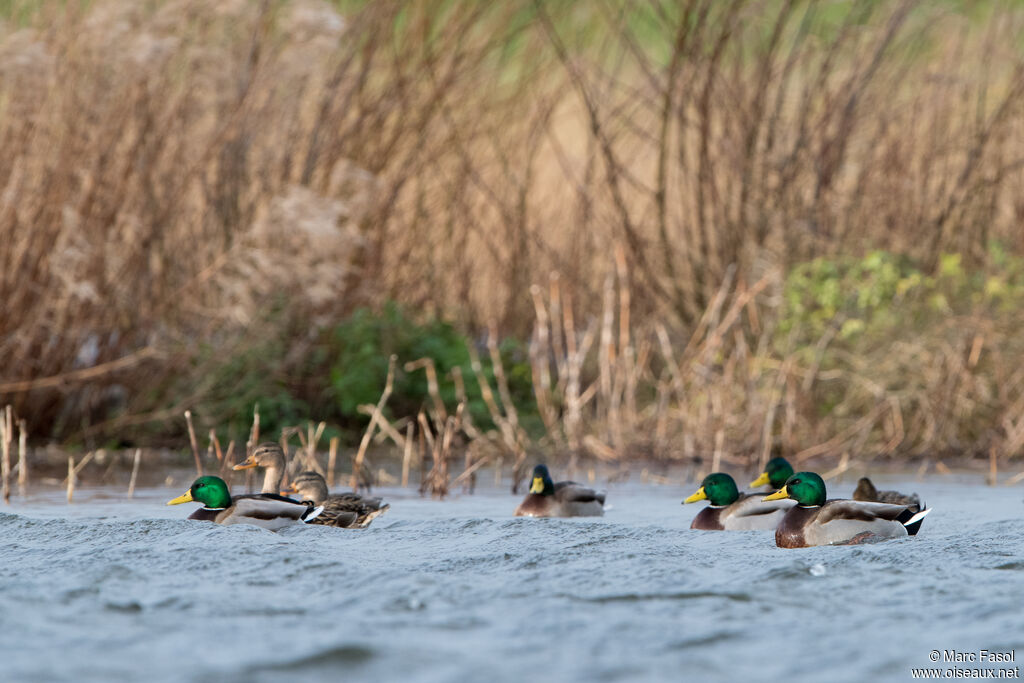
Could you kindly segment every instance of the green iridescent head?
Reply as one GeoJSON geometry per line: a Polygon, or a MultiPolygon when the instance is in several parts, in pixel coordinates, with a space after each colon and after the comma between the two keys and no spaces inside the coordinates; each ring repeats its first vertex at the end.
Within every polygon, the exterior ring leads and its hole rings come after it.
{"type": "Polygon", "coordinates": [[[231,497],[226,483],[221,478],[214,476],[202,476],[195,480],[189,490],[182,495],[168,502],[169,506],[193,501],[203,503],[205,507],[213,509],[223,509],[231,506],[231,497]]]}
{"type": "Polygon", "coordinates": [[[784,457],[776,457],[767,462],[764,472],[750,484],[751,488],[768,485],[775,489],[780,489],[795,472],[789,462],[784,457]]]}
{"type": "Polygon", "coordinates": [[[811,507],[824,505],[826,498],[826,489],[824,481],[818,474],[811,472],[798,472],[789,478],[779,491],[764,498],[763,500],[772,500],[790,498],[797,501],[798,505],[811,507]]]}
{"type": "Polygon", "coordinates": [[[532,476],[532,484],[530,489],[530,493],[540,494],[546,496],[554,494],[554,485],[546,465],[540,464],[535,467],[532,476]]]}
{"type": "Polygon", "coordinates": [[[699,489],[689,497],[684,500],[684,504],[706,499],[714,506],[724,506],[732,504],[739,498],[739,492],[736,483],[730,475],[723,473],[712,473],[705,477],[699,489]]]}

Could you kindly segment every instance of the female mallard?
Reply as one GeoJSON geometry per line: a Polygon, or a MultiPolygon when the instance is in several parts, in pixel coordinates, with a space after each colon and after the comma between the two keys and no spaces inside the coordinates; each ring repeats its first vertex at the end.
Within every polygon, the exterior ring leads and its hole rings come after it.
{"type": "Polygon", "coordinates": [[[929,509],[915,511],[907,506],[848,500],[826,500],[825,484],[819,475],[809,472],[799,472],[790,477],[780,490],[764,498],[766,501],[790,498],[798,503],[784,515],[776,530],[777,547],[792,548],[834,544],[851,544],[874,540],[916,535],[929,509]]]}
{"type": "Polygon", "coordinates": [[[244,470],[259,467],[265,468],[264,482],[261,491],[265,494],[279,494],[286,469],[286,461],[283,449],[277,444],[270,441],[257,445],[243,462],[234,466],[233,470],[244,470]]]}
{"type": "Polygon", "coordinates": [[[919,496],[915,494],[906,495],[896,491],[888,490],[878,490],[868,477],[861,477],[853,494],[853,500],[886,503],[906,506],[916,511],[923,509],[919,496]]]}
{"type": "Polygon", "coordinates": [[[346,493],[330,495],[325,479],[316,472],[308,471],[300,474],[292,481],[291,492],[299,495],[301,499],[317,506],[323,506],[323,512],[311,523],[348,528],[366,528],[374,518],[388,509],[390,505],[382,503],[382,499],[365,497],[355,493],[346,493]]]}
{"type": "Polygon", "coordinates": [[[322,508],[316,507],[274,494],[251,494],[232,497],[224,480],[215,476],[204,476],[197,478],[188,491],[166,504],[173,505],[194,501],[203,503],[204,507],[193,512],[188,518],[226,524],[251,524],[271,530],[276,530],[292,524],[312,521],[322,512],[322,508]]]}
{"type": "Polygon", "coordinates": [[[515,516],[542,517],[559,517],[602,516],[604,511],[605,492],[599,492],[570,481],[553,483],[546,465],[538,465],[534,468],[532,485],[527,495],[514,512],[515,516]]]}
{"type": "Polygon", "coordinates": [[[796,503],[792,501],[763,502],[760,495],[740,493],[734,480],[730,475],[723,473],[712,473],[705,477],[699,489],[692,495],[684,500],[684,504],[706,499],[711,503],[693,518],[690,528],[704,530],[768,530],[775,529],[787,510],[796,503]]]}
{"type": "Polygon", "coordinates": [[[773,490],[777,490],[783,487],[790,476],[794,475],[794,471],[790,463],[784,457],[777,457],[768,461],[764,471],[760,474],[758,478],[751,482],[749,486],[754,488],[766,485],[770,485],[773,490]]]}

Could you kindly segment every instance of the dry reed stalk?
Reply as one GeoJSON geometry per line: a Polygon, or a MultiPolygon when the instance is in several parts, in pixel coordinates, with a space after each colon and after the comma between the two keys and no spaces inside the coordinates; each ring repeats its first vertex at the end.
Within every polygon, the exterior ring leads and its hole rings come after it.
{"type": "Polygon", "coordinates": [[[635,424],[637,408],[636,403],[636,392],[638,380],[637,368],[645,366],[646,353],[640,353],[641,359],[636,358],[631,329],[631,291],[625,250],[621,244],[617,244],[615,252],[615,265],[619,291],[619,352],[616,376],[617,389],[625,400],[625,414],[623,418],[625,424],[620,429],[620,433],[624,429],[629,433],[635,424]]]}
{"type": "Polygon", "coordinates": [[[615,343],[613,334],[614,312],[614,273],[609,271],[604,280],[603,308],[598,364],[599,372],[600,404],[604,409],[604,439],[611,442],[617,448],[621,445],[622,435],[618,412],[619,402],[614,396],[613,367],[616,361],[615,343]]]}
{"type": "Polygon", "coordinates": [[[213,454],[216,458],[218,464],[223,464],[223,452],[216,433],[215,429],[210,429],[209,434],[209,440],[210,446],[213,450],[213,454]]]}
{"type": "MultiPolygon", "coordinates": [[[[354,491],[358,491],[358,478],[362,468],[365,455],[374,431],[381,417],[383,408],[392,392],[397,358],[395,354],[389,358],[388,370],[384,389],[371,417],[370,421],[365,431],[353,461],[353,469],[349,484],[354,491]]],[[[434,367],[431,362],[430,367],[434,367]]]]}
{"type": "Polygon", "coordinates": [[[426,454],[429,452],[433,458],[436,451],[435,446],[435,442],[428,419],[422,410],[418,413],[417,420],[420,426],[420,440],[421,472],[419,492],[422,496],[432,485],[432,480],[435,472],[433,464],[428,475],[425,470],[426,460],[426,454]]]}
{"type": "Polygon", "coordinates": [[[595,339],[596,327],[592,322],[588,327],[579,345],[576,344],[574,331],[570,336],[571,324],[567,324],[566,335],[567,347],[570,351],[566,363],[565,405],[566,409],[563,421],[563,427],[570,453],[569,472],[575,471],[581,445],[582,417],[582,408],[588,401],[581,394],[581,375],[586,356],[595,339]]]}
{"type": "MultiPolygon", "coordinates": [[[[493,454],[487,454],[477,459],[471,466],[469,466],[450,484],[453,488],[468,480],[469,484],[469,488],[468,492],[472,494],[475,489],[476,472],[493,459],[493,454]]],[[[500,487],[500,479],[495,485],[500,487]]]]}
{"type": "MultiPolygon", "coordinates": [[[[562,311],[560,276],[556,270],[549,274],[549,298],[551,337],[551,348],[554,356],[557,378],[557,392],[561,392],[565,381],[566,369],[566,361],[569,355],[563,339],[563,326],[565,322],[562,311]]],[[[566,334],[570,334],[570,329],[566,326],[566,334]]]]}
{"type": "Polygon", "coordinates": [[[406,428],[406,432],[404,444],[402,464],[401,485],[402,489],[408,487],[410,466],[413,449],[413,441],[415,425],[410,421],[406,428]]]}
{"type": "Polygon", "coordinates": [[[527,437],[519,425],[518,414],[512,399],[498,345],[496,324],[492,321],[488,332],[487,345],[497,386],[508,425],[508,430],[512,437],[512,449],[515,456],[515,461],[513,465],[513,492],[518,493],[519,484],[525,475],[526,448],[527,437]]]}
{"type": "Polygon", "coordinates": [[[193,425],[191,411],[187,409],[184,414],[186,420],[191,448],[193,453],[196,467],[197,477],[203,476],[203,470],[196,437],[193,425]]]}
{"type": "Polygon", "coordinates": [[[134,455],[133,464],[128,490],[128,497],[133,499],[138,474],[140,466],[141,456],[141,449],[137,448],[134,455]]]}
{"type": "Polygon", "coordinates": [[[427,441],[431,437],[429,433],[429,426],[425,415],[421,410],[417,416],[417,422],[420,426],[418,444],[420,484],[419,491],[421,496],[425,493],[426,481],[426,456],[428,448],[427,441]]]}
{"type": "Polygon", "coordinates": [[[714,444],[714,448],[711,469],[712,472],[721,472],[721,463],[724,453],[725,433],[723,429],[719,429],[715,431],[714,444]]]}
{"type": "Polygon", "coordinates": [[[234,472],[233,467],[235,464],[234,450],[235,450],[235,440],[230,440],[224,454],[224,458],[221,464],[220,473],[221,478],[225,479],[230,484],[232,483],[234,476],[234,472]]]}
{"type": "Polygon", "coordinates": [[[986,476],[986,484],[990,486],[995,486],[998,482],[997,448],[994,444],[989,449],[989,470],[986,476]]]}
{"type": "Polygon", "coordinates": [[[410,373],[418,369],[424,369],[427,379],[428,393],[432,401],[433,409],[431,412],[431,416],[439,430],[444,423],[448,416],[446,408],[440,395],[439,386],[435,364],[432,358],[420,358],[420,359],[408,362],[404,366],[405,372],[410,373]]]}
{"type": "Polygon", "coordinates": [[[66,480],[67,484],[66,500],[69,505],[72,501],[75,485],[76,469],[73,456],[68,456],[68,472],[66,480]]]}
{"type": "Polygon", "coordinates": [[[531,369],[533,373],[533,385],[539,413],[549,433],[554,436],[557,432],[557,417],[551,400],[552,384],[549,360],[551,352],[549,333],[550,324],[546,308],[541,295],[541,287],[532,284],[530,291],[534,306],[536,319],[533,338],[530,345],[531,369]]]}
{"type": "Polygon", "coordinates": [[[13,414],[11,405],[7,405],[2,416],[3,435],[2,433],[2,493],[5,504],[9,504],[10,496],[10,476],[11,472],[10,453],[13,437],[13,414]]]}
{"type": "MultiPolygon", "coordinates": [[[[404,449],[404,438],[395,426],[383,416],[378,416],[378,424],[379,431],[373,443],[381,443],[388,438],[400,449],[404,449]]],[[[362,404],[357,407],[357,413],[372,418],[375,410],[375,405],[371,404],[362,404]]]]}
{"type": "MultiPolygon", "coordinates": [[[[85,456],[79,461],[75,467],[74,472],[77,478],[78,473],[96,456],[97,452],[95,449],[91,451],[87,452],[85,456]]],[[[66,483],[66,479],[60,483],[64,486],[66,483]]]]}
{"type": "Polygon", "coordinates": [[[18,420],[19,439],[18,454],[18,488],[19,496],[24,497],[27,492],[29,469],[27,454],[27,427],[25,419],[18,420]]]}
{"type": "Polygon", "coordinates": [[[327,474],[328,487],[333,487],[335,478],[335,471],[336,463],[340,440],[340,437],[336,436],[330,439],[329,444],[329,450],[327,474]]]}
{"type": "MultiPolygon", "coordinates": [[[[451,369],[451,374],[455,388],[457,401],[462,403],[469,404],[461,367],[456,366],[451,369]]],[[[472,419],[471,413],[467,410],[463,415],[462,424],[462,429],[469,439],[474,440],[483,437],[475,425],[472,419]]]]}
{"type": "MultiPolygon", "coordinates": [[[[326,475],[324,471],[320,466],[317,460],[316,454],[319,441],[327,424],[321,421],[314,429],[312,421],[307,423],[305,435],[299,427],[294,428],[294,431],[299,437],[303,452],[301,468],[307,470],[314,471],[322,476],[326,475]]],[[[299,465],[299,452],[297,451],[295,455],[294,465],[299,465]]]]}
{"type": "MultiPolygon", "coordinates": [[[[259,442],[260,436],[260,416],[258,403],[254,403],[253,420],[248,440],[246,444],[246,454],[250,453],[259,442]]],[[[253,493],[255,478],[255,468],[250,468],[245,470],[245,486],[247,493],[253,493]]]]}

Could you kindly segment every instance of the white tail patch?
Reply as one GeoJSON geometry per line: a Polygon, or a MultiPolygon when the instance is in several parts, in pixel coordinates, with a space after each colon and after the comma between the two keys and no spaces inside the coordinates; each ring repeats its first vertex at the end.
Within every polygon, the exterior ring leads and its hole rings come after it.
{"type": "Polygon", "coordinates": [[[909,526],[923,519],[931,510],[931,508],[926,508],[913,515],[910,519],[903,523],[905,527],[909,526]]]}
{"type": "Polygon", "coordinates": [[[321,505],[313,509],[309,514],[304,517],[302,521],[307,523],[319,516],[324,510],[324,506],[321,505]]]}

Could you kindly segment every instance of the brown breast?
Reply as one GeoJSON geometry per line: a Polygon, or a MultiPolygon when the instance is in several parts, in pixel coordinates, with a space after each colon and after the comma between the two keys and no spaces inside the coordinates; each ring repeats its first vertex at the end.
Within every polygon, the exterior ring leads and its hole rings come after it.
{"type": "Polygon", "coordinates": [[[698,513],[691,524],[691,529],[710,530],[725,530],[721,520],[721,514],[727,508],[719,507],[707,506],[698,513]]]}
{"type": "Polygon", "coordinates": [[[804,526],[812,521],[817,516],[821,509],[820,507],[807,507],[795,506],[788,510],[776,529],[776,545],[781,548],[791,548],[808,547],[804,535],[804,526]]]}

